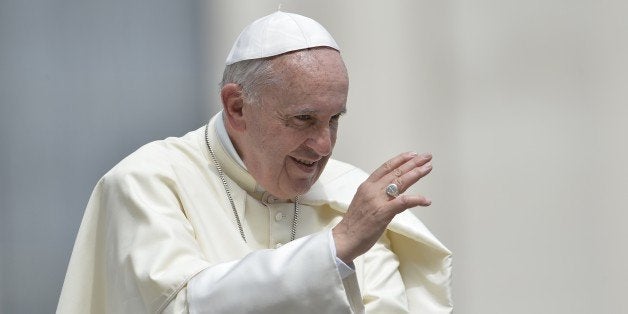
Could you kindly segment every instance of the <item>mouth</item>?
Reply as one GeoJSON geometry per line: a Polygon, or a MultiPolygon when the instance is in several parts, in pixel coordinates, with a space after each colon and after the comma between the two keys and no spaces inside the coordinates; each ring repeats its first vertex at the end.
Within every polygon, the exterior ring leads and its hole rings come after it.
{"type": "Polygon", "coordinates": [[[313,161],[291,157],[290,157],[295,163],[299,168],[306,172],[310,172],[314,171],[318,163],[318,161],[313,161]]]}

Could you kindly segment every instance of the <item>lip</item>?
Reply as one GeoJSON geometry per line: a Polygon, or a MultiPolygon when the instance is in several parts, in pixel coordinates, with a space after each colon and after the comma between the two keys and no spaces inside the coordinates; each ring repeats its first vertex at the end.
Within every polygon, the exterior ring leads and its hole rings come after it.
{"type": "Polygon", "coordinates": [[[318,161],[313,162],[311,165],[306,165],[300,162],[295,158],[294,157],[290,157],[290,158],[292,161],[297,167],[298,168],[304,172],[308,173],[312,173],[316,170],[318,165],[318,161]]]}

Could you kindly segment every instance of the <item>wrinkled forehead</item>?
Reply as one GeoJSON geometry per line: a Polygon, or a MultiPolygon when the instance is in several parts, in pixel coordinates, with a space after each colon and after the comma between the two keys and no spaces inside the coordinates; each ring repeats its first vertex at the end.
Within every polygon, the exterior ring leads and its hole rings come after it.
{"type": "Polygon", "coordinates": [[[316,81],[324,81],[327,79],[338,81],[348,80],[348,76],[345,64],[339,52],[333,48],[325,47],[315,47],[317,48],[304,49],[283,54],[273,58],[272,63],[273,72],[286,83],[297,83],[299,79],[312,78],[316,81]]]}
{"type": "Polygon", "coordinates": [[[273,108],[278,110],[297,111],[307,113],[316,112],[334,115],[345,111],[348,91],[348,79],[346,69],[340,55],[337,50],[326,48],[318,48],[293,52],[279,56],[273,59],[273,73],[277,78],[274,84],[266,86],[262,92],[261,100],[267,110],[273,108]]]}

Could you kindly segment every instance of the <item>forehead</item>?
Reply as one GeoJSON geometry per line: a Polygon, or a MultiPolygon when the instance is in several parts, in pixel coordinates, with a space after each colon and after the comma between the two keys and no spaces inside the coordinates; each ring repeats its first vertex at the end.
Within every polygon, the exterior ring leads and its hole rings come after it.
{"type": "Polygon", "coordinates": [[[280,55],[271,61],[274,72],[279,76],[289,80],[296,77],[306,77],[310,76],[321,79],[327,77],[330,79],[341,79],[348,80],[346,68],[339,52],[334,49],[326,47],[320,47],[316,48],[306,49],[280,55]]]}
{"type": "Polygon", "coordinates": [[[296,110],[310,112],[324,111],[328,109],[337,112],[344,111],[348,89],[348,79],[346,69],[338,51],[328,48],[316,48],[296,52],[283,55],[272,60],[273,73],[278,77],[277,84],[268,87],[265,94],[281,109],[288,110],[296,110]]]}

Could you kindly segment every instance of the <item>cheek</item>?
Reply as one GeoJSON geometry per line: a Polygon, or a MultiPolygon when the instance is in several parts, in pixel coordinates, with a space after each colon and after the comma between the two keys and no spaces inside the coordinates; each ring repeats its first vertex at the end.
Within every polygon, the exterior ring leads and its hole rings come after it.
{"type": "Polygon", "coordinates": [[[302,147],[304,147],[306,142],[309,137],[307,132],[305,132],[288,128],[277,134],[274,138],[278,143],[278,145],[283,153],[288,154],[293,151],[299,150],[302,147]]]}
{"type": "MultiPolygon", "coordinates": [[[[306,142],[309,137],[307,130],[297,130],[288,127],[282,124],[276,124],[272,125],[266,124],[262,125],[258,123],[253,123],[254,127],[250,130],[255,134],[251,137],[255,142],[254,144],[257,148],[258,152],[262,155],[261,157],[271,164],[285,164],[285,159],[292,153],[306,147],[306,142]]],[[[332,142],[335,142],[336,136],[336,132],[332,130],[332,142]]]]}
{"type": "Polygon", "coordinates": [[[301,140],[300,137],[295,136],[295,134],[291,134],[286,131],[282,132],[279,129],[279,132],[268,132],[263,136],[260,137],[259,146],[258,144],[259,150],[263,152],[266,158],[273,164],[283,164],[288,155],[289,155],[300,147],[304,141],[301,140]]]}

